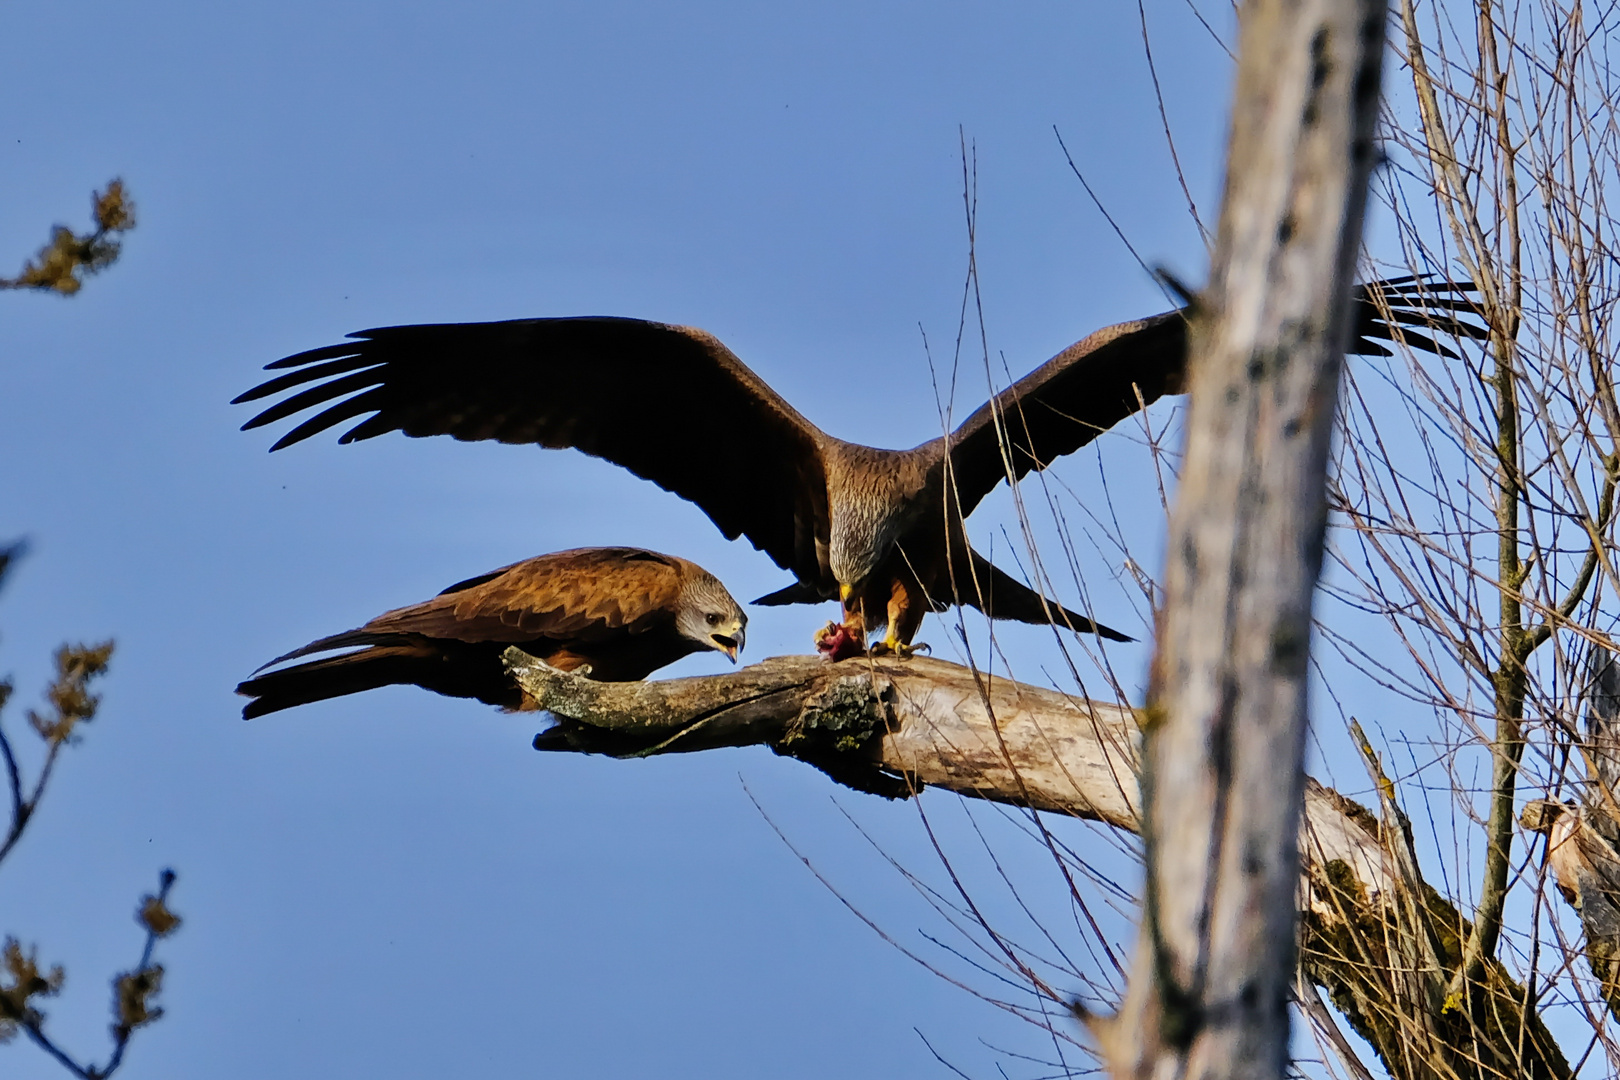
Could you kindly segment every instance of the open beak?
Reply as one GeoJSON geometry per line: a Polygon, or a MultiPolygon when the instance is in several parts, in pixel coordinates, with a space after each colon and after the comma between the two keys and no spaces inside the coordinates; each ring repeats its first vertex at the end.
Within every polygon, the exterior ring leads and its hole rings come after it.
{"type": "Polygon", "coordinates": [[[742,644],[740,639],[728,637],[720,634],[710,635],[716,648],[721,651],[735,664],[738,658],[738,654],[742,644]]]}

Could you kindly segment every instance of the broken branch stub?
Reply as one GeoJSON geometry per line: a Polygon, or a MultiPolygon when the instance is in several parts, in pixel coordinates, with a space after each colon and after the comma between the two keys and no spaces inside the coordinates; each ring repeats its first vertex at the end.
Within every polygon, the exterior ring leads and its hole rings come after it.
{"type": "Polygon", "coordinates": [[[905,661],[858,658],[832,665],[817,657],[777,657],[730,674],[638,683],[600,683],[563,673],[513,647],[503,656],[510,672],[539,707],[555,715],[558,724],[535,738],[536,749],[600,753],[623,758],[761,744],[816,766],[847,786],[896,798],[933,785],[963,794],[1095,819],[1132,830],[1136,829],[1136,725],[1134,711],[985,675],[942,661],[918,657],[905,661]]]}

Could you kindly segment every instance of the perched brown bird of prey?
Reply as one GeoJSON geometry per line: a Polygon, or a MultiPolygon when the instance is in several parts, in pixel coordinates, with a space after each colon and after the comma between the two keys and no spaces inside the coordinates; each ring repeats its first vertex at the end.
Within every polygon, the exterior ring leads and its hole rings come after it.
{"type": "Polygon", "coordinates": [[[517,711],[535,707],[501,665],[501,652],[514,645],[560,669],[607,681],[635,681],[685,656],[711,648],[735,661],[745,639],[746,615],[718,579],[691,561],[636,548],[584,548],[540,556],[458,583],[431,600],[382,614],[359,628],[318,640],[273,660],[264,668],[325,651],[358,649],[255,676],[237,686],[237,693],[254,699],[242,710],[245,719],[316,701],[393,684],[413,684],[445,695],[471,698],[517,711]]]}
{"type": "MultiPolygon", "coordinates": [[[[347,443],[389,433],[568,447],[614,462],[701,507],[729,540],[744,535],[797,580],[756,604],[843,601],[846,638],[863,647],[868,632],[889,626],[879,651],[905,653],[926,612],[960,601],[997,618],[1044,624],[1052,620],[1123,641],[1125,636],[1049,602],[968,549],[962,521],[990,491],[1081,447],[1146,404],[1182,389],[1187,351],[1185,312],[1176,311],[1103,329],[1065,350],[982,406],[952,433],[908,450],[881,450],[832,438],[804,418],[710,333],[695,328],[615,317],[541,318],[489,323],[398,326],[358,332],[349,341],[277,360],[266,369],[291,369],[236,398],[237,403],[288,394],[243,426],[254,428],[317,409],[271,448],[283,448],[352,418],[370,414],[338,440],[347,443]]],[[[1353,351],[1388,355],[1376,341],[1397,332],[1414,347],[1447,354],[1445,347],[1411,327],[1477,336],[1480,332],[1445,313],[1473,306],[1443,294],[1463,287],[1401,279],[1361,287],[1355,302],[1353,351]],[[1380,304],[1403,329],[1395,332],[1380,314],[1380,304]]]]}

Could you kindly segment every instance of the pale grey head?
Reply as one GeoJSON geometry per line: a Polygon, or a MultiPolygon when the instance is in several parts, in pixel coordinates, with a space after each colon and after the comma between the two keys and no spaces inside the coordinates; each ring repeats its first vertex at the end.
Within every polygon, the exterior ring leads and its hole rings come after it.
{"type": "Polygon", "coordinates": [[[694,572],[682,588],[676,622],[677,632],[703,647],[720,651],[735,663],[745,643],[747,617],[741,607],[718,580],[706,571],[694,568],[694,572]]]}

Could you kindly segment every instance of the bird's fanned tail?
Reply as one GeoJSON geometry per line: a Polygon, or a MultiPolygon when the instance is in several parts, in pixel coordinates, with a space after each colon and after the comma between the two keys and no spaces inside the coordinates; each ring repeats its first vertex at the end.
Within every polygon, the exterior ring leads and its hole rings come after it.
{"type": "MultiPolygon", "coordinates": [[[[242,708],[245,720],[301,705],[394,685],[417,685],[449,696],[474,698],[487,704],[510,708],[521,708],[523,693],[508,679],[493,657],[474,656],[471,647],[460,647],[470,655],[456,658],[446,651],[461,644],[433,642],[415,635],[369,635],[373,643],[357,652],[318,659],[252,677],[237,686],[236,693],[253,699],[242,708]]],[[[308,647],[291,656],[320,650],[308,647]]],[[[359,643],[351,641],[328,647],[359,643]]]]}
{"type": "Polygon", "coordinates": [[[1129,642],[1135,639],[1043,597],[998,568],[976,552],[970,552],[970,576],[964,574],[957,588],[958,598],[962,604],[972,607],[995,619],[1008,619],[1036,625],[1055,625],[1083,633],[1093,633],[1110,640],[1129,642]]]}

